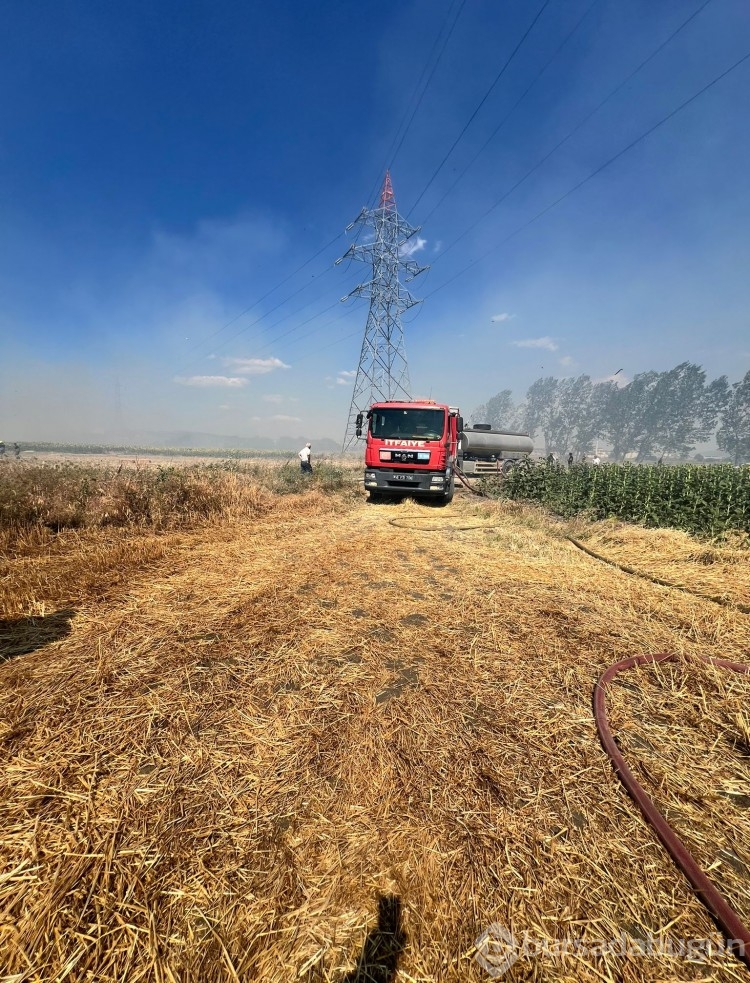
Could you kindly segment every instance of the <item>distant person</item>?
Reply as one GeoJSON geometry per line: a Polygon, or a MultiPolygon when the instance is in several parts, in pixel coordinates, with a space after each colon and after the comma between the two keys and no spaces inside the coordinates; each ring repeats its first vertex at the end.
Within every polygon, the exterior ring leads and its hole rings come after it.
{"type": "Polygon", "coordinates": [[[601,461],[599,455],[598,457],[598,454],[594,456],[593,460],[593,464],[596,466],[600,465],[601,461]]]}
{"type": "Polygon", "coordinates": [[[568,467],[572,469],[574,462],[574,456],[572,451],[570,451],[568,457],[568,467]]]}
{"type": "Polygon", "coordinates": [[[553,453],[549,453],[546,459],[548,465],[552,465],[556,462],[555,461],[553,453]]]}
{"type": "Polygon", "coordinates": [[[14,442],[13,448],[15,459],[19,459],[21,454],[21,450],[19,444],[16,442],[14,442]]]}
{"type": "Polygon", "coordinates": [[[4,458],[5,457],[6,449],[4,441],[0,441],[0,458],[4,458]]]}
{"type": "Polygon", "coordinates": [[[309,441],[300,451],[298,455],[300,459],[300,467],[302,472],[312,474],[311,455],[311,444],[309,441]]]}

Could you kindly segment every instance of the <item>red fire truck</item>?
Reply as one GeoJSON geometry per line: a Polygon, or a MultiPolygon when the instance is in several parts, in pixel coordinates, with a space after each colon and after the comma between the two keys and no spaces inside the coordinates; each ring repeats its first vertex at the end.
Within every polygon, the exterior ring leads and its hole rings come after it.
{"type": "MultiPolygon", "coordinates": [[[[454,493],[458,436],[464,427],[459,408],[429,400],[392,401],[373,404],[366,415],[365,486],[371,500],[378,500],[385,496],[428,496],[450,503],[454,493]]],[[[356,421],[356,435],[361,437],[365,421],[365,414],[358,414],[356,421]]]]}

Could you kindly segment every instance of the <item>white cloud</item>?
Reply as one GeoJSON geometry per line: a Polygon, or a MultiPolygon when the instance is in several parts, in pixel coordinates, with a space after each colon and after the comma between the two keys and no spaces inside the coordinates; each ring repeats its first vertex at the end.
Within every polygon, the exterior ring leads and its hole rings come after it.
{"type": "Polygon", "coordinates": [[[278,414],[264,417],[256,415],[249,418],[253,422],[281,422],[285,423],[290,422],[302,422],[300,418],[293,416],[278,414]]]}
{"type": "Polygon", "coordinates": [[[357,372],[356,370],[343,370],[338,372],[336,379],[336,384],[348,386],[352,384],[356,378],[357,372]]]}
{"type": "Polygon", "coordinates": [[[422,250],[425,248],[427,241],[417,235],[412,237],[402,244],[399,251],[401,256],[409,257],[422,250]]]}
{"type": "Polygon", "coordinates": [[[438,240],[435,244],[433,248],[433,253],[438,253],[442,248],[443,244],[442,240],[438,240]]]}
{"type": "Polygon", "coordinates": [[[498,314],[491,317],[491,322],[496,323],[501,323],[511,319],[516,315],[512,315],[506,312],[498,314]]]}
{"type": "Polygon", "coordinates": [[[575,360],[571,356],[567,355],[560,358],[559,362],[561,366],[568,367],[575,365],[575,360]]]}
{"type": "Polygon", "coordinates": [[[215,375],[208,376],[175,377],[173,381],[179,385],[203,388],[217,387],[228,388],[239,388],[245,386],[248,380],[244,378],[215,375]]]}
{"type": "Polygon", "coordinates": [[[218,406],[219,411],[220,410],[225,411],[230,409],[230,406],[227,404],[222,404],[218,406]]]}
{"type": "Polygon", "coordinates": [[[545,349],[551,351],[556,351],[559,347],[548,335],[540,338],[512,341],[511,344],[516,347],[523,348],[545,349]]]}
{"type": "Polygon", "coordinates": [[[278,404],[283,402],[284,397],[279,394],[267,394],[261,398],[266,402],[278,404]]]}
{"type": "Polygon", "coordinates": [[[241,375],[255,375],[266,374],[278,369],[287,369],[291,367],[279,359],[274,357],[262,359],[263,358],[245,358],[230,357],[222,359],[223,363],[241,375]]]}

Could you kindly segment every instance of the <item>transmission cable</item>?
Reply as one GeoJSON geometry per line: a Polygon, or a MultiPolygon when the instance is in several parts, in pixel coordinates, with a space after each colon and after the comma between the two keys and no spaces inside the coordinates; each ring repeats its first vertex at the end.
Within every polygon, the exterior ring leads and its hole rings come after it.
{"type": "Polygon", "coordinates": [[[462,233],[442,251],[440,258],[448,252],[466,236],[530,177],[577,132],[611,99],[630,81],[702,11],[712,0],[705,0],[702,4],[684,21],[623,80],[614,88],[587,114],[546,154],[535,164],[513,185],[483,213],[462,233]]]}
{"type": "Polygon", "coordinates": [[[392,168],[415,116],[427,91],[447,45],[452,35],[467,0],[461,0],[461,3],[451,26],[445,38],[437,59],[433,66],[424,88],[415,107],[410,116],[405,130],[391,158],[390,167],[392,168]]]}
{"type": "Polygon", "coordinates": [[[376,176],[375,181],[366,199],[368,206],[372,201],[382,179],[382,175],[395,158],[394,151],[402,129],[408,117],[409,121],[402,137],[402,142],[408,130],[440,60],[457,21],[464,7],[466,0],[462,2],[452,26],[446,38],[435,62],[424,90],[412,112],[410,118],[409,116],[410,108],[416,97],[429,68],[433,55],[450,20],[451,15],[459,0],[451,0],[447,13],[430,51],[419,79],[413,90],[401,120],[397,128],[383,164],[376,176]]]}
{"type": "Polygon", "coordinates": [[[425,226],[429,219],[448,196],[494,139],[514,112],[578,30],[594,8],[602,0],[594,0],[589,6],[528,86],[495,128],[483,145],[448,188],[426,216],[420,221],[420,225],[425,226]]]}
{"type": "Polygon", "coordinates": [[[308,259],[280,281],[252,304],[239,313],[194,346],[188,351],[187,356],[202,347],[213,338],[252,310],[284,284],[317,258],[345,234],[342,230],[308,259]]]}
{"type": "Polygon", "coordinates": [[[509,56],[465,125],[458,135],[409,211],[409,215],[413,212],[460,141],[513,60],[551,0],[544,0],[543,4],[509,56]]]}
{"type": "MultiPolygon", "coordinates": [[[[259,346],[254,346],[254,351],[264,351],[295,332],[300,328],[328,312],[332,310],[340,304],[339,299],[332,304],[315,314],[307,318],[274,338],[268,340],[259,346]]],[[[305,308],[303,307],[281,318],[268,327],[274,327],[293,315],[301,312],[305,308]]],[[[311,334],[322,329],[340,318],[335,318],[325,324],[321,325],[301,337],[306,337],[311,334]]]]}
{"type": "Polygon", "coordinates": [[[654,132],[739,67],[750,58],[750,51],[649,128],[580,181],[492,247],[427,295],[425,300],[441,290],[467,272],[511,239],[556,207],[596,176],[654,132]]]}

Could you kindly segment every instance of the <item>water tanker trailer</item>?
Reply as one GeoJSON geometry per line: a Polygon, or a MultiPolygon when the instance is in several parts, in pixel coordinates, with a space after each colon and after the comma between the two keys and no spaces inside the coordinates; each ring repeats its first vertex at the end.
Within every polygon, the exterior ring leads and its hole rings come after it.
{"type": "Polygon", "coordinates": [[[459,435],[459,455],[458,466],[466,476],[474,477],[501,472],[507,473],[511,468],[528,459],[533,450],[533,440],[528,434],[516,432],[506,432],[492,429],[489,425],[478,424],[473,427],[465,428],[459,435]]]}

